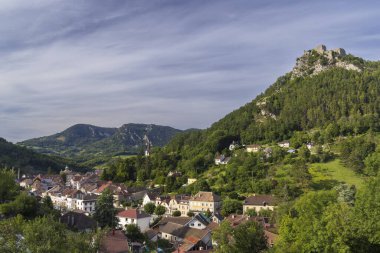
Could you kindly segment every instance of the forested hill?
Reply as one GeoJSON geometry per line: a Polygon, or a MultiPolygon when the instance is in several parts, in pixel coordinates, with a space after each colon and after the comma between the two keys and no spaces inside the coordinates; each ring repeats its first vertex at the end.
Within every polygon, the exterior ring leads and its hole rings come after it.
{"type": "Polygon", "coordinates": [[[47,173],[49,170],[56,173],[65,168],[66,165],[76,170],[81,170],[81,168],[71,161],[58,157],[49,156],[37,153],[33,151],[27,149],[23,147],[20,147],[9,142],[2,138],[0,138],[0,167],[6,167],[10,168],[21,169],[21,174],[34,173],[47,173]]]}
{"type": "Polygon", "coordinates": [[[96,156],[101,155],[111,156],[116,154],[129,153],[135,153],[140,150],[143,144],[144,135],[147,135],[153,146],[162,146],[168,143],[173,136],[182,131],[168,126],[162,126],[151,124],[126,124],[118,128],[107,128],[84,124],[77,124],[59,133],[49,136],[27,140],[17,144],[33,149],[38,152],[48,154],[53,154],[71,158],[79,158],[82,160],[90,159],[96,156]]]}
{"type": "Polygon", "coordinates": [[[195,152],[190,152],[192,157],[195,153],[211,153],[220,152],[224,149],[234,140],[244,144],[259,143],[266,143],[284,140],[291,138],[294,132],[308,130],[315,128],[329,128],[332,135],[344,135],[364,133],[368,130],[379,131],[380,95],[380,63],[368,61],[350,55],[346,55],[344,49],[326,50],[323,45],[312,50],[305,51],[303,55],[297,59],[295,66],[292,71],[281,77],[263,93],[251,102],[234,111],[215,123],[207,130],[181,134],[173,139],[168,146],[168,150],[177,151],[192,147],[195,152]]]}

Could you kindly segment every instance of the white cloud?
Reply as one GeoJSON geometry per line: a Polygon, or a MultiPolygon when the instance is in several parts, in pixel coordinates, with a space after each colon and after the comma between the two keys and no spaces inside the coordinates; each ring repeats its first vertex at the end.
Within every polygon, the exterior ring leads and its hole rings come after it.
{"type": "Polygon", "coordinates": [[[19,140],[58,132],[75,123],[89,123],[104,126],[119,126],[124,123],[139,122],[163,124],[181,128],[196,127],[206,127],[227,113],[251,100],[280,75],[290,70],[295,59],[302,51],[323,42],[330,47],[343,47],[362,56],[369,56],[376,48],[377,36],[373,36],[377,19],[376,8],[351,1],[323,2],[308,2],[300,1],[255,3],[255,1],[101,1],[1,1],[0,6],[0,81],[0,136],[13,140],[19,140]],[[365,39],[366,47],[361,46],[365,39]]]}

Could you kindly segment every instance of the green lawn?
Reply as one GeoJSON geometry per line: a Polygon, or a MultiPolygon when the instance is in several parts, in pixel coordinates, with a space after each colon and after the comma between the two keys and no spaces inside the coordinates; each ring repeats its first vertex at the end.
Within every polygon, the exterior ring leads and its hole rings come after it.
{"type": "Polygon", "coordinates": [[[323,189],[332,187],[340,182],[344,182],[351,185],[355,185],[357,188],[361,188],[363,185],[366,178],[357,174],[352,170],[344,166],[338,158],[332,161],[327,163],[315,163],[311,164],[309,171],[312,174],[313,178],[312,180],[316,189],[323,189]]]}

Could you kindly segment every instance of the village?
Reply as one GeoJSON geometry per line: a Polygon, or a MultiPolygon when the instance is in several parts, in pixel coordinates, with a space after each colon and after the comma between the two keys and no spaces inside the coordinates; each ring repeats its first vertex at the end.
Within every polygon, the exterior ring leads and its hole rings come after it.
{"type": "MultiPolygon", "coordinates": [[[[147,246],[143,243],[136,242],[126,237],[124,232],[129,224],[135,224],[151,243],[155,244],[159,240],[166,240],[174,252],[211,252],[215,244],[212,239],[213,231],[218,228],[223,220],[228,221],[233,228],[250,220],[262,225],[269,246],[273,246],[277,241],[276,225],[271,221],[267,211],[273,211],[279,203],[273,195],[260,195],[254,194],[244,199],[242,212],[230,214],[224,217],[221,213],[222,197],[211,191],[200,191],[194,195],[182,194],[169,195],[162,194],[162,186],[150,187],[128,187],[124,184],[101,180],[101,170],[96,170],[82,174],[73,171],[66,167],[60,174],[52,175],[38,175],[31,177],[23,176],[19,180],[19,185],[39,200],[49,197],[55,209],[59,210],[61,214],[60,222],[65,224],[71,229],[81,232],[89,232],[94,231],[100,226],[93,217],[97,207],[97,202],[102,193],[106,191],[111,192],[113,199],[113,206],[117,209],[115,229],[107,235],[103,242],[103,252],[145,252],[147,246]],[[162,210],[157,212],[157,208],[162,210]]],[[[256,144],[243,146],[246,152],[251,153],[262,151],[267,156],[271,156],[271,147],[264,148],[256,144]]],[[[217,166],[227,164],[231,158],[223,155],[217,155],[214,162],[217,166]]],[[[282,148],[286,148],[290,153],[295,151],[290,146],[289,140],[276,144],[282,148]]],[[[239,144],[234,142],[229,146],[230,151],[239,148],[239,144]]],[[[192,184],[198,179],[188,178],[186,186],[192,184]]],[[[308,150],[313,147],[313,143],[307,143],[308,150]]],[[[176,172],[170,172],[167,176],[176,176],[176,172]]],[[[144,154],[149,157],[149,148],[144,154]]]]}

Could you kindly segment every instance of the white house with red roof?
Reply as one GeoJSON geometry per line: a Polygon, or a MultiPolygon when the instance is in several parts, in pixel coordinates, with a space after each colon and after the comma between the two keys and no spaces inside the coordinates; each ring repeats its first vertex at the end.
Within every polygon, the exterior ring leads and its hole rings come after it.
{"type": "Polygon", "coordinates": [[[119,220],[119,224],[118,222],[119,227],[125,230],[126,229],[126,225],[134,224],[138,226],[142,232],[144,232],[149,229],[149,225],[151,218],[152,217],[143,211],[138,209],[128,209],[120,212],[116,215],[119,220]]]}

